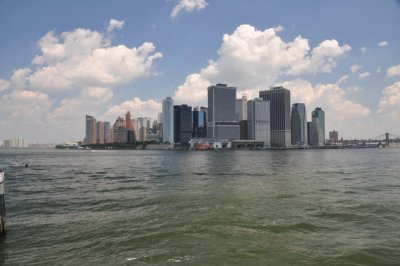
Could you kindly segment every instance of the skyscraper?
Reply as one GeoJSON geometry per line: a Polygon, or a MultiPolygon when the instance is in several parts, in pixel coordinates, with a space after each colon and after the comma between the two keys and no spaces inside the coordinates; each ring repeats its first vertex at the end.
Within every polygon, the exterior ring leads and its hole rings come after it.
{"type": "Polygon", "coordinates": [[[294,145],[308,145],[307,128],[307,123],[306,108],[304,104],[305,103],[295,103],[292,105],[291,120],[291,144],[294,145]]]}
{"type": "Polygon", "coordinates": [[[247,127],[248,131],[247,135],[248,139],[259,141],[263,141],[265,146],[270,146],[271,142],[270,131],[270,105],[269,101],[266,101],[261,98],[256,98],[247,102],[247,127]]]}
{"type": "Polygon", "coordinates": [[[287,147],[291,145],[291,131],[290,108],[290,91],[282,87],[276,87],[270,90],[260,91],[259,93],[259,97],[270,102],[270,108],[271,130],[271,146],[276,147],[287,147]]]}
{"type": "Polygon", "coordinates": [[[329,140],[334,143],[337,143],[338,141],[338,131],[332,130],[334,131],[329,132],[329,140]]]}
{"type": "Polygon", "coordinates": [[[163,142],[167,142],[171,144],[173,144],[174,140],[174,117],[173,110],[174,112],[173,105],[173,100],[171,97],[167,97],[163,102],[162,104],[163,112],[162,118],[163,124],[162,131],[163,129],[163,142]]]}
{"type": "Polygon", "coordinates": [[[105,144],[110,143],[112,143],[112,132],[110,126],[110,122],[104,122],[104,142],[105,144]]]}
{"type": "Polygon", "coordinates": [[[205,107],[195,107],[193,111],[193,130],[192,137],[197,138],[206,138],[207,136],[207,108],[205,107]]]}
{"type": "Polygon", "coordinates": [[[134,130],[134,125],[133,125],[130,111],[127,111],[126,116],[125,114],[125,119],[126,127],[127,129],[134,130]]]}
{"type": "Polygon", "coordinates": [[[236,99],[236,105],[235,109],[236,117],[236,121],[241,122],[239,121],[246,120],[247,120],[248,113],[247,104],[247,95],[245,94],[243,94],[241,99],[236,99]]]}
{"type": "Polygon", "coordinates": [[[126,121],[123,119],[125,118],[118,117],[114,123],[113,128],[113,143],[127,143],[128,139],[128,131],[126,127],[126,121]]]}
{"type": "Polygon", "coordinates": [[[325,113],[320,107],[316,107],[314,111],[312,111],[312,115],[311,127],[312,135],[311,139],[312,145],[317,145],[321,146],[324,145],[325,141],[325,113]]]}
{"type": "Polygon", "coordinates": [[[87,115],[86,116],[86,121],[85,139],[84,143],[87,144],[96,144],[96,120],[93,116],[87,115]]]}
{"type": "Polygon", "coordinates": [[[175,105],[174,108],[174,143],[176,144],[178,143],[182,146],[187,146],[192,136],[192,107],[185,105],[175,105]]]}
{"type": "Polygon", "coordinates": [[[208,112],[207,135],[208,138],[219,139],[240,139],[240,129],[239,124],[236,120],[235,110],[236,106],[236,87],[229,87],[225,84],[217,84],[208,87],[208,112]]]}
{"type": "Polygon", "coordinates": [[[96,143],[99,144],[103,144],[105,143],[104,138],[104,132],[105,134],[104,126],[104,122],[98,121],[96,125],[96,143]]]}

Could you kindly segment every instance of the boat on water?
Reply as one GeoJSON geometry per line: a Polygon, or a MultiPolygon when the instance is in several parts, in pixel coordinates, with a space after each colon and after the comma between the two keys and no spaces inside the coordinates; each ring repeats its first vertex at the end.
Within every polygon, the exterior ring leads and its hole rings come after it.
{"type": "Polygon", "coordinates": [[[23,162],[20,160],[14,160],[16,161],[12,161],[7,164],[11,167],[26,167],[30,166],[28,164],[23,162]]]}

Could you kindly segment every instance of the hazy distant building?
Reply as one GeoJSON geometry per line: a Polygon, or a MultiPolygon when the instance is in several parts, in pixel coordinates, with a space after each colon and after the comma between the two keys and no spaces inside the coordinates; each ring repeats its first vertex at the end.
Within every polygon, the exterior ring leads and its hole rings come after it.
{"type": "Polygon", "coordinates": [[[188,106],[184,104],[185,105],[175,105],[174,108],[174,142],[175,144],[179,144],[182,146],[187,146],[189,143],[189,141],[192,137],[192,130],[193,132],[192,123],[192,107],[188,106]]]}
{"type": "Polygon", "coordinates": [[[105,131],[104,122],[100,121],[98,121],[96,125],[96,143],[99,144],[104,144],[105,142],[105,137],[104,139],[105,131]]]}
{"type": "Polygon", "coordinates": [[[323,146],[324,144],[324,140],[322,130],[320,125],[320,121],[318,118],[313,116],[312,119],[311,123],[309,125],[309,141],[310,139],[309,145],[314,146],[323,146]]]}
{"type": "Polygon", "coordinates": [[[235,114],[236,112],[236,121],[248,120],[247,119],[248,114],[247,103],[247,98],[246,94],[243,94],[241,99],[236,99],[235,114]]]}
{"type": "Polygon", "coordinates": [[[112,143],[112,131],[110,126],[110,122],[104,122],[104,142],[105,144],[112,143]]]}
{"type": "Polygon", "coordinates": [[[137,136],[138,141],[142,142],[147,140],[147,129],[148,131],[147,124],[147,119],[142,117],[138,117],[140,118],[136,118],[136,128],[137,136]]]}
{"type": "Polygon", "coordinates": [[[294,145],[308,145],[307,127],[307,123],[306,108],[304,103],[295,103],[292,105],[291,120],[291,144],[294,145]]]}
{"type": "Polygon", "coordinates": [[[276,147],[287,147],[291,145],[291,133],[290,104],[290,91],[282,87],[276,87],[270,90],[260,91],[259,93],[259,97],[270,102],[270,108],[271,130],[271,146],[276,147]]]}
{"type": "Polygon", "coordinates": [[[125,116],[125,118],[126,128],[130,130],[134,130],[134,123],[133,125],[130,111],[128,111],[125,116]]]}
{"type": "Polygon", "coordinates": [[[15,139],[11,139],[3,140],[3,148],[8,149],[15,149],[24,148],[28,148],[29,146],[28,142],[25,139],[21,138],[17,138],[15,139]]]}
{"type": "Polygon", "coordinates": [[[163,102],[162,104],[163,112],[162,119],[163,123],[162,127],[163,137],[163,142],[167,142],[168,143],[173,144],[174,140],[174,117],[173,100],[171,97],[167,97],[163,102]]]}
{"type": "Polygon", "coordinates": [[[97,140],[96,136],[97,130],[96,124],[96,120],[93,116],[87,115],[86,114],[86,118],[85,123],[86,121],[85,138],[84,143],[87,144],[96,144],[97,140]]]}
{"type": "Polygon", "coordinates": [[[270,105],[269,101],[266,101],[261,98],[256,98],[253,100],[248,101],[247,112],[247,130],[248,128],[247,138],[250,140],[263,141],[265,146],[270,146],[271,142],[270,131],[270,105]]]}
{"type": "Polygon", "coordinates": [[[320,127],[321,134],[320,138],[322,138],[324,144],[325,140],[325,112],[319,107],[317,107],[312,113],[312,117],[318,119],[319,123],[319,127],[320,127]]]}
{"type": "Polygon", "coordinates": [[[207,135],[208,138],[217,139],[240,139],[240,129],[239,124],[236,120],[236,116],[235,112],[236,106],[236,87],[229,87],[225,84],[217,84],[208,87],[208,112],[207,135]]]}
{"type": "Polygon", "coordinates": [[[330,132],[329,133],[329,140],[334,143],[337,143],[339,138],[338,137],[338,132],[334,130],[330,132]]]}
{"type": "Polygon", "coordinates": [[[207,136],[207,108],[205,107],[195,107],[193,111],[193,128],[192,137],[197,138],[206,138],[207,136]]]}
{"type": "Polygon", "coordinates": [[[118,117],[114,123],[112,131],[113,131],[113,143],[127,143],[128,141],[128,132],[124,118],[118,117]]]}

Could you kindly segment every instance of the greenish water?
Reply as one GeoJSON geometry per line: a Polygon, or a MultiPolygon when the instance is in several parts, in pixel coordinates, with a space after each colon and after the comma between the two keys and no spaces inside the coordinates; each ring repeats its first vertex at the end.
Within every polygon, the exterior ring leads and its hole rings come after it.
{"type": "Polygon", "coordinates": [[[351,149],[345,150],[226,151],[203,152],[153,151],[0,151],[0,166],[6,173],[7,234],[0,242],[1,262],[6,265],[246,265],[400,265],[400,149],[351,149]],[[30,168],[12,168],[6,164],[18,158],[30,164],[30,168]]]}

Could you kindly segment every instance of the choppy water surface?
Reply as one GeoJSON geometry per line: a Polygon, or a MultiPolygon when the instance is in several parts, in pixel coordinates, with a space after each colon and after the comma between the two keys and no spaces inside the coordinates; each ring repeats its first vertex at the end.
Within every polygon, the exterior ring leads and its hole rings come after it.
{"type": "Polygon", "coordinates": [[[0,240],[1,263],[9,265],[47,264],[52,265],[167,265],[171,264],[220,265],[400,265],[400,149],[355,149],[351,150],[233,151],[197,152],[157,151],[0,151],[0,166],[6,173],[7,236],[0,240]],[[30,168],[10,168],[6,162],[19,159],[30,164],[30,168]]]}

